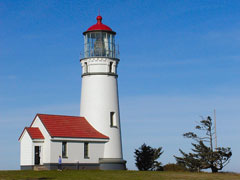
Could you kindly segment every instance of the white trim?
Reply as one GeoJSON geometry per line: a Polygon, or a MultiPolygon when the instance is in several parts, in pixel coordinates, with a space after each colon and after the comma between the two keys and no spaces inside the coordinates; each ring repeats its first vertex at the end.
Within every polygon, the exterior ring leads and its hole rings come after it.
{"type": "Polygon", "coordinates": [[[27,131],[25,127],[22,133],[20,138],[19,139],[20,143],[22,139],[26,132],[29,134],[30,138],[32,137],[30,135],[27,131]]]}
{"type": "Polygon", "coordinates": [[[53,137],[52,136],[51,141],[73,141],[84,142],[88,141],[86,142],[107,142],[110,140],[108,139],[104,139],[90,138],[69,138],[65,137],[67,138],[61,137],[53,137]]]}
{"type": "Polygon", "coordinates": [[[42,139],[33,139],[33,141],[32,139],[33,143],[44,143],[44,140],[42,139]]]}

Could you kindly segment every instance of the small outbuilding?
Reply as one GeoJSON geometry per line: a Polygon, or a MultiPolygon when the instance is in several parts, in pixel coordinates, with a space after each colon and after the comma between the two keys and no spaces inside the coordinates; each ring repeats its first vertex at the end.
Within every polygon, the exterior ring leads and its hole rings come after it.
{"type": "Polygon", "coordinates": [[[68,169],[100,169],[101,163],[101,159],[104,153],[104,144],[109,141],[109,137],[99,132],[93,127],[92,127],[84,117],[74,116],[55,115],[43,114],[37,114],[31,123],[30,127],[25,127],[22,133],[19,138],[20,144],[20,165],[22,170],[33,169],[42,166],[47,169],[57,169],[58,163],[58,157],[62,155],[62,164],[63,168],[68,169]]]}

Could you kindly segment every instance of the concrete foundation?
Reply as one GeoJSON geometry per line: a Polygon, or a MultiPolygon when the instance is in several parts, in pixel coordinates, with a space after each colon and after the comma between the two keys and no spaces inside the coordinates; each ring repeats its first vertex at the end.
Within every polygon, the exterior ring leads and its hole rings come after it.
{"type": "Polygon", "coordinates": [[[32,165],[26,166],[28,165],[24,166],[20,166],[20,169],[23,170],[33,170],[34,168],[34,166],[32,165]]]}
{"type": "MultiPolygon", "coordinates": [[[[93,163],[89,164],[85,163],[63,163],[62,165],[62,169],[65,170],[69,169],[74,170],[91,170],[95,169],[106,170],[126,170],[126,161],[121,159],[107,158],[101,158],[100,160],[99,158],[99,163],[93,163]]],[[[58,164],[56,163],[47,163],[42,165],[48,170],[57,170],[58,168],[58,164]]],[[[28,165],[30,166],[20,166],[21,170],[34,170],[34,166],[32,165],[28,165]]]]}
{"type": "Polygon", "coordinates": [[[126,161],[122,159],[114,158],[100,158],[99,161],[99,169],[104,170],[126,170],[126,161]]]}
{"type": "MultiPolygon", "coordinates": [[[[87,169],[88,170],[93,169],[91,170],[95,169],[99,169],[99,164],[91,164],[75,163],[63,163],[62,165],[62,169],[65,170],[69,169],[70,170],[83,170],[87,169]]],[[[51,163],[47,164],[43,164],[44,167],[48,170],[57,170],[58,168],[58,164],[56,163],[51,163]]],[[[34,170],[34,166],[21,166],[21,170],[34,170]]]]}

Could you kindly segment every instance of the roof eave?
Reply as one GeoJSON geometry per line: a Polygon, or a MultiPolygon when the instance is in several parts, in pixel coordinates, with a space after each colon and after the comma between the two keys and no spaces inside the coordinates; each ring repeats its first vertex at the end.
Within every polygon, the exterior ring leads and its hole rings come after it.
{"type": "Polygon", "coordinates": [[[109,138],[94,138],[78,137],[53,137],[52,136],[51,141],[76,141],[87,142],[85,141],[90,142],[108,142],[109,140],[109,138]]]}
{"type": "MultiPolygon", "coordinates": [[[[18,139],[19,142],[20,140],[21,139],[23,134],[27,127],[25,127],[22,132],[19,138],[18,139]]],[[[30,135],[30,137],[31,137],[31,136],[30,135]]]]}

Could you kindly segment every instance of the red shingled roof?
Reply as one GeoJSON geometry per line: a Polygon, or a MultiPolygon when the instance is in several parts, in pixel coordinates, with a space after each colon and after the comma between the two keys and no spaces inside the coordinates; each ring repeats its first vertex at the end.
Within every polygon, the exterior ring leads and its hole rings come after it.
{"type": "Polygon", "coordinates": [[[18,140],[20,140],[20,139],[22,136],[25,130],[27,131],[32,139],[45,139],[40,130],[38,127],[25,127],[20,136],[18,140]]]}
{"type": "Polygon", "coordinates": [[[86,138],[88,138],[109,139],[110,138],[106,136],[99,132],[89,124],[87,120],[83,117],[74,116],[56,115],[40,114],[35,115],[38,116],[47,130],[51,137],[57,137],[86,138]]]}
{"type": "Polygon", "coordinates": [[[28,127],[24,128],[26,129],[32,139],[44,139],[44,137],[41,132],[39,128],[35,127],[28,127]]]}

